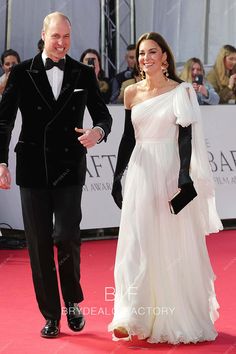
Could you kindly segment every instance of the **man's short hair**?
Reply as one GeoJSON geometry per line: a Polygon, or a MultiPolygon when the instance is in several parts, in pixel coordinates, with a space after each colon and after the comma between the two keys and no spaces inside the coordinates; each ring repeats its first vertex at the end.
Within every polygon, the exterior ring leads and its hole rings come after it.
{"type": "Polygon", "coordinates": [[[52,19],[56,17],[60,17],[67,21],[71,26],[71,23],[68,17],[62,13],[57,11],[58,12],[54,12],[49,14],[44,18],[43,25],[43,31],[46,32],[49,25],[52,19]]]}
{"type": "Polygon", "coordinates": [[[128,45],[126,49],[128,50],[126,51],[135,50],[136,46],[135,44],[131,44],[129,45],[128,45]]]}

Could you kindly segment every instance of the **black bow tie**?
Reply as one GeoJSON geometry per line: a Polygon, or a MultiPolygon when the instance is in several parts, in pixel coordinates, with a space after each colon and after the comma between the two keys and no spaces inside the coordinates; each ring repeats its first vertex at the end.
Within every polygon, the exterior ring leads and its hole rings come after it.
{"type": "Polygon", "coordinates": [[[64,71],[65,65],[65,61],[64,59],[60,59],[58,62],[54,62],[52,59],[48,58],[46,60],[45,66],[45,70],[49,70],[55,66],[59,68],[60,70],[64,71]]]}

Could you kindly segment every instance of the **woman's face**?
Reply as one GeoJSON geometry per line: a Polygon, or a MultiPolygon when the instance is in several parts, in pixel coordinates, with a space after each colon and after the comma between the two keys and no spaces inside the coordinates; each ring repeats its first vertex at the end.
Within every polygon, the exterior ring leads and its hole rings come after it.
{"type": "Polygon", "coordinates": [[[151,75],[158,72],[162,72],[161,69],[162,64],[166,59],[166,53],[162,53],[162,51],[160,47],[155,41],[151,40],[147,39],[149,40],[144,40],[140,43],[139,50],[139,55],[138,60],[140,69],[144,71],[146,74],[151,75]]]}
{"type": "Polygon", "coordinates": [[[11,55],[4,57],[4,61],[2,67],[5,73],[8,73],[14,65],[18,64],[17,58],[15,56],[11,55]]]}
{"type": "Polygon", "coordinates": [[[204,75],[203,74],[201,67],[199,63],[193,63],[192,66],[192,73],[191,71],[192,76],[192,80],[194,80],[196,76],[200,75],[204,75]]]}
{"type": "Polygon", "coordinates": [[[96,75],[97,77],[100,70],[100,67],[98,59],[96,55],[97,54],[91,53],[87,53],[83,59],[83,63],[89,65],[88,63],[88,59],[93,58],[94,60],[94,67],[96,75]]]}
{"type": "Polygon", "coordinates": [[[232,53],[230,54],[224,58],[224,63],[226,70],[232,70],[234,66],[236,63],[236,53],[232,53]]]}

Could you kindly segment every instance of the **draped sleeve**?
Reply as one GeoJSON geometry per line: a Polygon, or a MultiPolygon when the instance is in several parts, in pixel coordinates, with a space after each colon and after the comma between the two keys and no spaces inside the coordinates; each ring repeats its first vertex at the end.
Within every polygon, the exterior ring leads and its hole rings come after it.
{"type": "Polygon", "coordinates": [[[173,99],[173,107],[174,113],[177,119],[176,118],[176,123],[184,127],[185,127],[195,122],[199,119],[200,114],[200,110],[195,92],[191,84],[183,82],[177,87],[176,92],[173,99]]]}
{"type": "Polygon", "coordinates": [[[173,100],[173,110],[176,117],[176,123],[184,127],[192,124],[192,152],[190,166],[190,175],[193,181],[198,194],[197,200],[198,200],[199,211],[202,215],[202,220],[204,223],[205,235],[213,232],[217,232],[223,228],[217,212],[215,202],[215,189],[214,182],[208,159],[208,156],[203,131],[201,113],[196,94],[191,84],[183,82],[177,88],[173,100]]]}

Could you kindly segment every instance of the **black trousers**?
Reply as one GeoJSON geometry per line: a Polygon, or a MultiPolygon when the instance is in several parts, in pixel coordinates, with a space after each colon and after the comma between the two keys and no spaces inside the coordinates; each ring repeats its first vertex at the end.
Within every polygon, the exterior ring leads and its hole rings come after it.
{"type": "Polygon", "coordinates": [[[82,215],[81,210],[81,202],[82,186],[71,186],[67,187],[54,189],[44,189],[20,188],[21,199],[24,224],[30,259],[33,279],[34,287],[39,308],[45,319],[60,319],[61,315],[61,308],[58,282],[57,269],[58,269],[62,294],[64,302],[73,302],[80,303],[83,299],[83,294],[80,282],[80,229],[79,227],[82,215]],[[57,267],[54,260],[54,245],[57,249],[57,267]]]}

